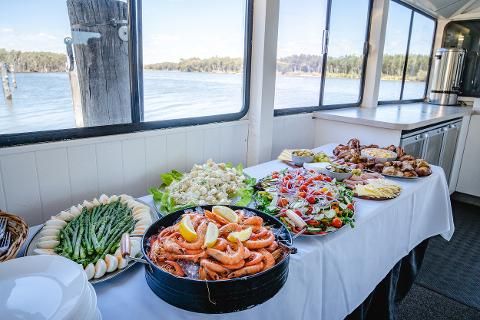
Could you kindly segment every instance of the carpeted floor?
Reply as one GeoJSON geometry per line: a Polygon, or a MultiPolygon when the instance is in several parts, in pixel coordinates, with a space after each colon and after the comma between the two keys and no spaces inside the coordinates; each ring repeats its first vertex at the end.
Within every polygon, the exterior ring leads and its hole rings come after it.
{"type": "Polygon", "coordinates": [[[416,319],[480,319],[480,207],[456,201],[452,201],[452,206],[454,214],[455,232],[449,243],[440,237],[431,238],[421,270],[414,286],[400,306],[398,318],[411,320],[416,319]]]}

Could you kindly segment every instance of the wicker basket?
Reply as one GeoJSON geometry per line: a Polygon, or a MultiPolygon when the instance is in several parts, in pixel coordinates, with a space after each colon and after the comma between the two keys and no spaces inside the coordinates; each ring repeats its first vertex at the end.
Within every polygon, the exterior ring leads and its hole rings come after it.
{"type": "Polygon", "coordinates": [[[22,247],[23,243],[26,241],[28,233],[28,227],[25,221],[21,217],[11,214],[5,212],[0,210],[0,217],[6,217],[8,221],[7,229],[11,234],[11,242],[9,250],[5,254],[0,257],[0,262],[2,262],[15,258],[22,247]]]}

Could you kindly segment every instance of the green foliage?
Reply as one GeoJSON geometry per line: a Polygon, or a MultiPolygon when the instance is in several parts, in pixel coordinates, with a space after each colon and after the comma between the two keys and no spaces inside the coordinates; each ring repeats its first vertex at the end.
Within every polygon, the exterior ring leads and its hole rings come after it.
{"type": "Polygon", "coordinates": [[[24,52],[12,50],[10,51],[0,48],[0,61],[11,65],[15,65],[15,72],[64,72],[67,59],[65,54],[54,53],[50,52],[24,52]]]}
{"type": "Polygon", "coordinates": [[[173,70],[187,72],[207,72],[230,73],[237,73],[242,72],[243,62],[241,58],[221,57],[213,57],[202,59],[194,57],[195,58],[184,59],[180,59],[180,62],[176,63],[172,62],[165,62],[145,65],[145,69],[160,70],[164,70],[171,71],[173,70]]]}

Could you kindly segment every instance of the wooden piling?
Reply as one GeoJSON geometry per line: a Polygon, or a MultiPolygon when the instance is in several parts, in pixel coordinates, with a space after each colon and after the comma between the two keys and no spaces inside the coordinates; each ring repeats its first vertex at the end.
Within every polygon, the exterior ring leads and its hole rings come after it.
{"type": "Polygon", "coordinates": [[[6,63],[0,62],[0,65],[3,91],[4,95],[4,98],[7,100],[12,100],[12,94],[10,88],[8,76],[7,71],[7,67],[6,63]]]}
{"type": "Polygon", "coordinates": [[[15,63],[14,63],[10,65],[10,70],[9,68],[12,78],[12,84],[13,88],[17,88],[16,76],[15,69],[15,63]]]}
{"type": "Polygon", "coordinates": [[[128,47],[128,43],[119,38],[118,30],[119,26],[112,25],[112,21],[128,21],[128,7],[126,2],[110,0],[67,0],[67,7],[72,31],[79,31],[99,33],[99,38],[91,37],[86,43],[82,43],[73,37],[73,46],[78,79],[84,126],[96,126],[131,122],[128,47]]]}

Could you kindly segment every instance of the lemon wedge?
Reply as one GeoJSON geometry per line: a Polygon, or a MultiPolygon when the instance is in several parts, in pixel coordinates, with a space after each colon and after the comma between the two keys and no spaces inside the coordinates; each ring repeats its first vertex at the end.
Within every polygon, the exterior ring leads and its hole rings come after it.
{"type": "Polygon", "coordinates": [[[252,228],[250,227],[247,228],[241,231],[232,232],[228,235],[227,239],[231,242],[236,242],[237,240],[237,239],[243,242],[249,239],[252,233],[252,228]]]}
{"type": "Polygon", "coordinates": [[[210,224],[208,224],[203,247],[206,248],[213,247],[217,241],[219,234],[219,230],[216,224],[211,222],[208,223],[210,224]]]}
{"type": "Polygon", "coordinates": [[[192,242],[197,239],[197,234],[193,226],[190,216],[186,215],[182,219],[179,225],[179,229],[180,233],[184,239],[188,242],[192,242]]]}
{"type": "Polygon", "coordinates": [[[223,206],[213,206],[212,208],[212,212],[219,215],[224,218],[230,222],[234,223],[238,223],[239,219],[238,215],[231,209],[227,207],[223,206]]]}

